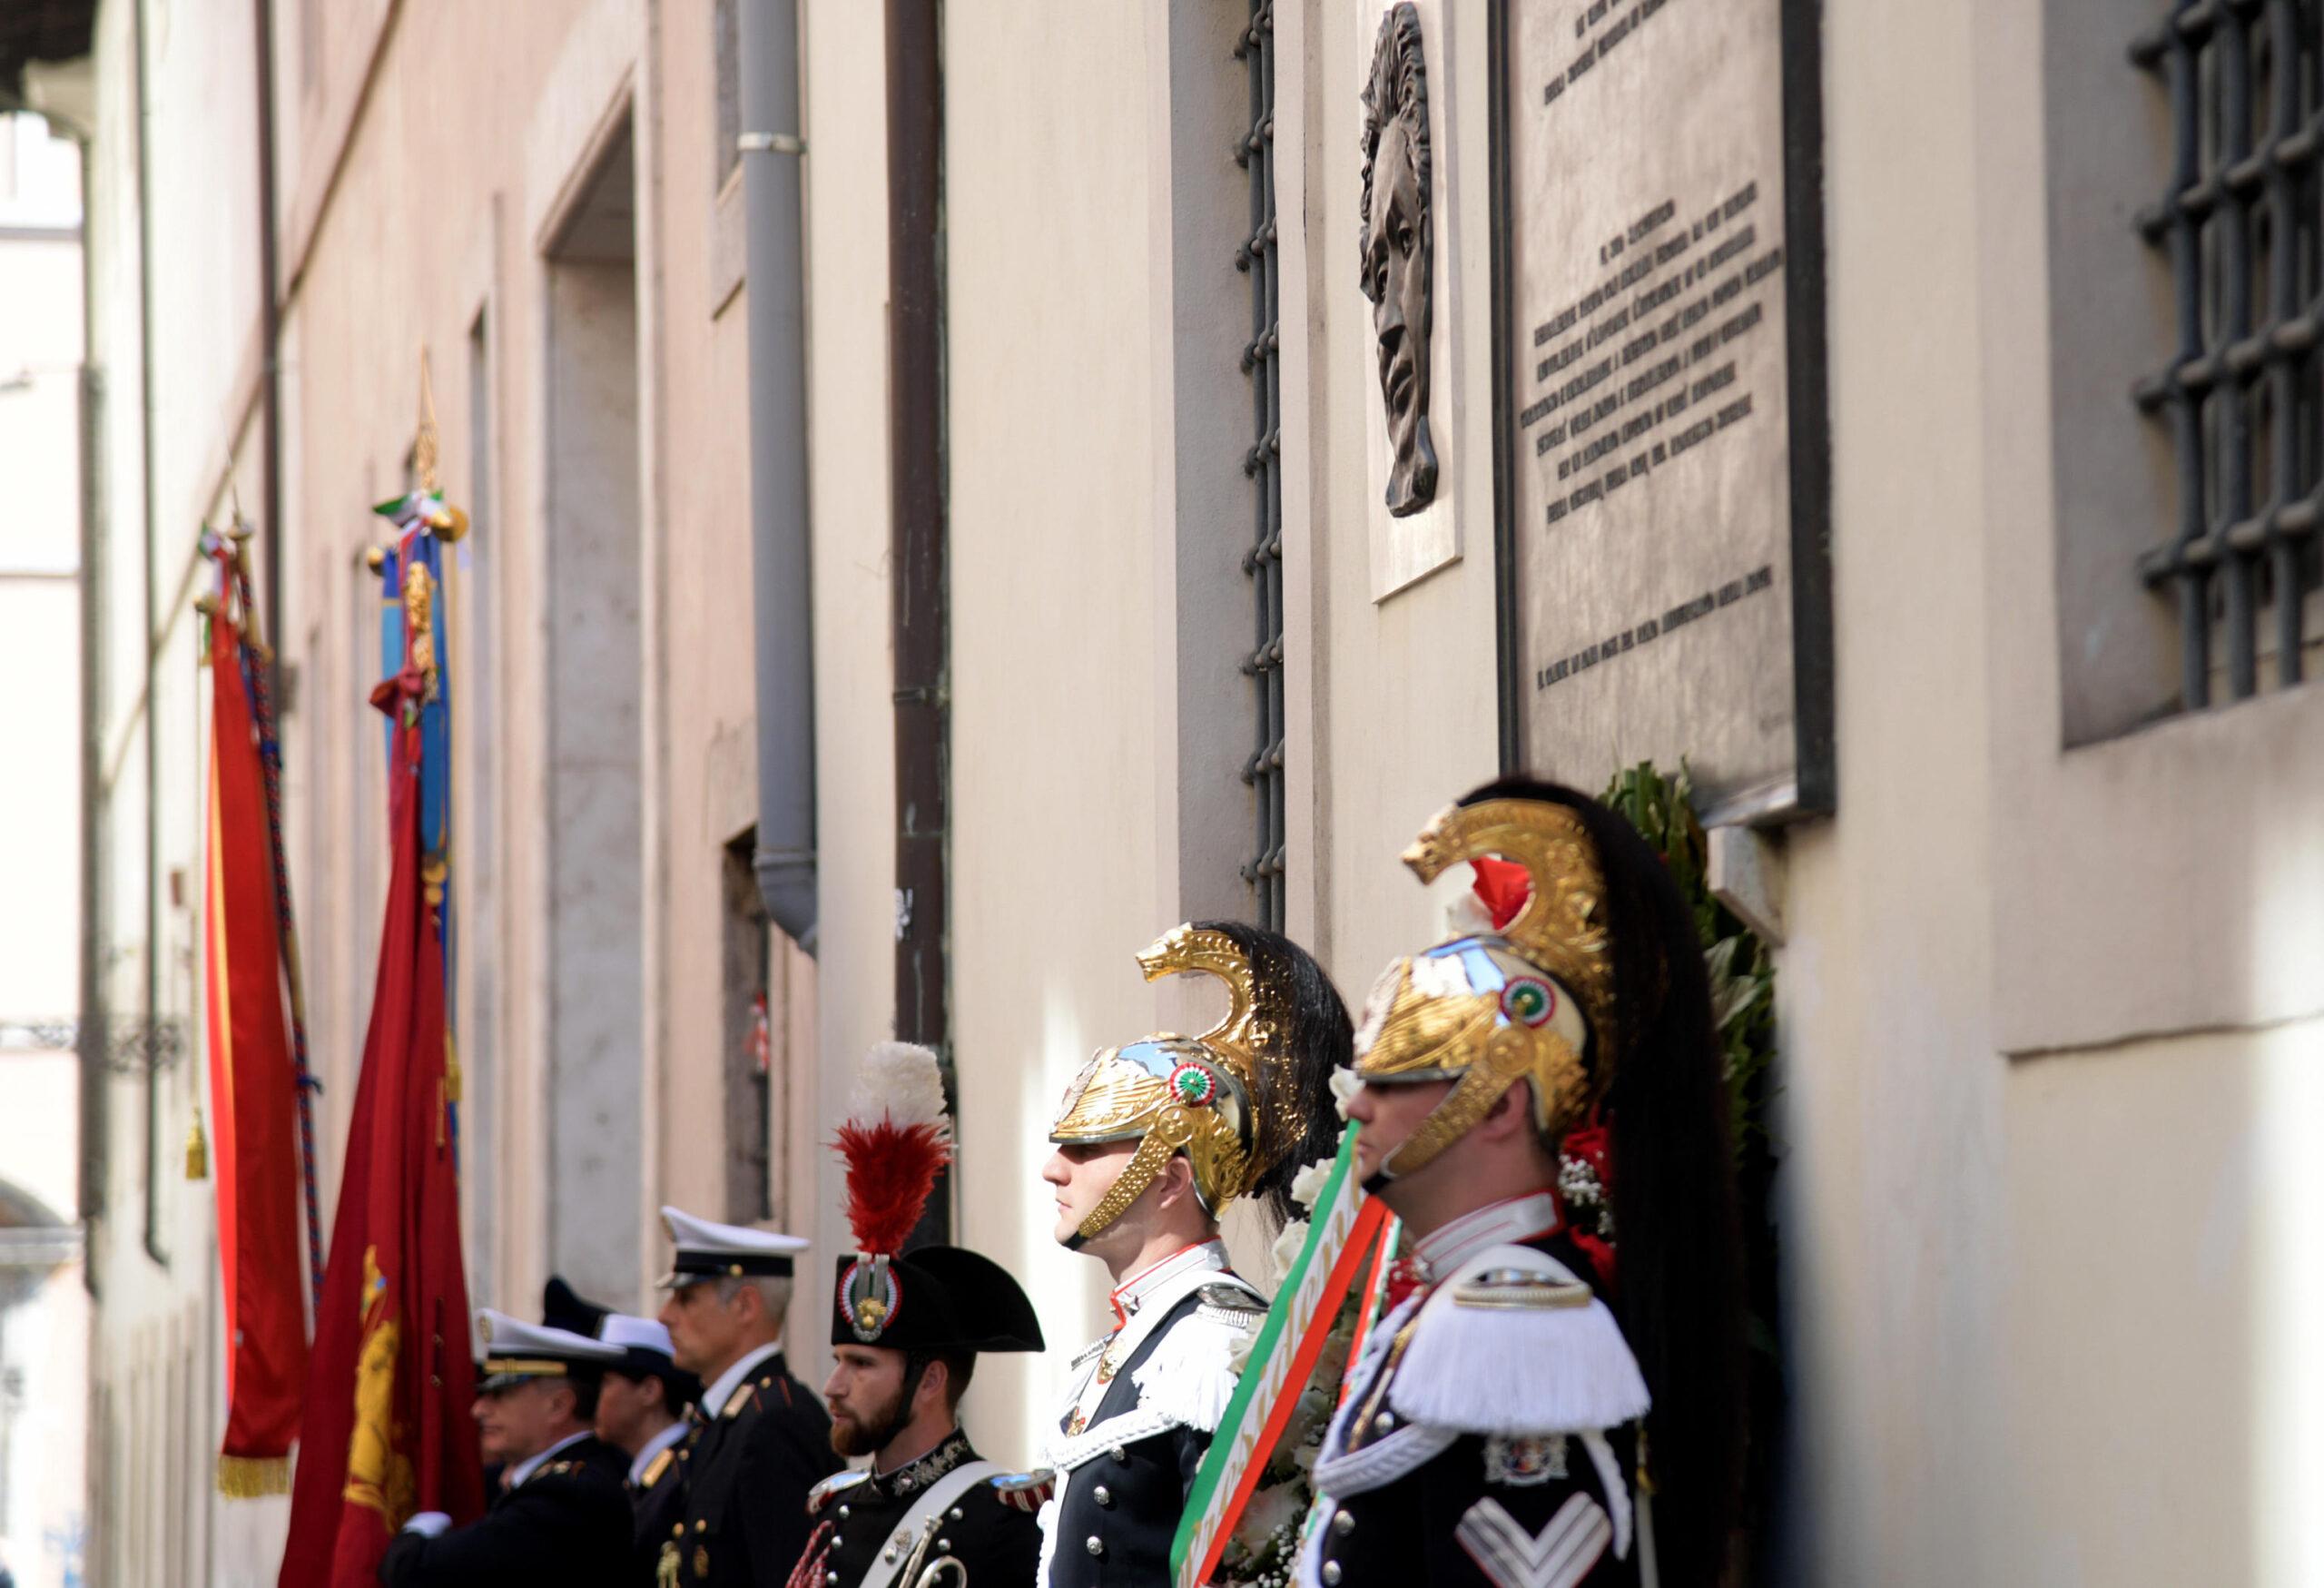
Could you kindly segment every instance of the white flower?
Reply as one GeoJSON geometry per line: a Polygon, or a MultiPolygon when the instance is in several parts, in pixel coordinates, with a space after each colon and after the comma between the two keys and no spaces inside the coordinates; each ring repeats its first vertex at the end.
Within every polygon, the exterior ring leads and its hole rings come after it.
{"type": "Polygon", "coordinates": [[[1339,1066],[1334,1069],[1329,1080],[1337,1111],[1344,1120],[1348,1117],[1348,1104],[1364,1083],[1351,1066],[1339,1066]]]}
{"type": "Polygon", "coordinates": [[[1301,1218],[1288,1221],[1277,1236],[1271,1250],[1274,1287],[1279,1288],[1304,1248],[1310,1228],[1308,1220],[1301,1218]]]}
{"type": "Polygon", "coordinates": [[[1315,1206],[1327,1182],[1336,1160],[1335,1156],[1321,1158],[1301,1169],[1295,1176],[1290,1186],[1290,1197],[1298,1206],[1312,1210],[1315,1206]]]}
{"type": "Polygon", "coordinates": [[[1246,1541],[1256,1553],[1283,1525],[1295,1524],[1305,1511],[1308,1498],[1305,1484],[1294,1481],[1261,1489],[1253,1495],[1236,1530],[1236,1539],[1246,1541]]]}

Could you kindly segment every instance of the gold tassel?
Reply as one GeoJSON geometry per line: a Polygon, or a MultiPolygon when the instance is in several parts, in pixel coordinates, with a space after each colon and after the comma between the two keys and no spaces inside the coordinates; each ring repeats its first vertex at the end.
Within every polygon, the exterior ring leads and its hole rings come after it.
{"type": "Polygon", "coordinates": [[[287,1494],[290,1489],[291,1465],[289,1457],[245,1457],[222,1454],[217,1459],[216,1486],[220,1494],[230,1498],[252,1498],[275,1494],[287,1494]]]}
{"type": "Polygon", "coordinates": [[[462,1100],[462,1071],[452,1034],[448,1030],[446,1042],[446,1062],[445,1096],[448,1103],[458,1104],[462,1100]]]}
{"type": "Polygon", "coordinates": [[[208,1156],[207,1144],[201,1113],[197,1109],[191,1124],[185,1148],[185,1178],[192,1182],[205,1179],[208,1175],[208,1156]]]}

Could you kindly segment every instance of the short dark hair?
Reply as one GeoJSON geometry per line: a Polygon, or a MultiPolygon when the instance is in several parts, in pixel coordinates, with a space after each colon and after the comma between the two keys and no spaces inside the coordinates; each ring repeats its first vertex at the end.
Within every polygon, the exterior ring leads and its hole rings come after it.
{"type": "Polygon", "coordinates": [[[908,1352],[905,1375],[907,1383],[916,1387],[917,1381],[930,1363],[940,1363],[947,1370],[945,1398],[948,1412],[955,1412],[973,1376],[977,1353],[964,1350],[908,1352]]]}
{"type": "Polygon", "coordinates": [[[575,1398],[574,1415],[578,1422],[590,1423],[594,1421],[602,1381],[599,1376],[593,1374],[569,1374],[566,1380],[575,1398]]]}

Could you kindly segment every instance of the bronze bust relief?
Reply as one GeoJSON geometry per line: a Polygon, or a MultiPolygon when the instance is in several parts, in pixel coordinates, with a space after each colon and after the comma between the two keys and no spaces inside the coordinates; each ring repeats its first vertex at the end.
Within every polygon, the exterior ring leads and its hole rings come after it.
{"type": "Polygon", "coordinates": [[[1435,495],[1438,468],[1430,431],[1433,291],[1433,178],[1422,27],[1415,5],[1404,0],[1384,14],[1364,99],[1364,170],[1360,211],[1362,286],[1373,307],[1375,353],[1393,459],[1385,501],[1392,517],[1405,517],[1426,508],[1435,495]]]}

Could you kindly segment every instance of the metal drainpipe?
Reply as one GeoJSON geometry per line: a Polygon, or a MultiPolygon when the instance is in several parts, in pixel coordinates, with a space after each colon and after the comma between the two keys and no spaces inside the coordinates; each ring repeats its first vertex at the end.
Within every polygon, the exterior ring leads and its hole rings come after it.
{"type": "Polygon", "coordinates": [[[261,501],[265,634],[274,645],[267,658],[278,743],[282,735],[283,698],[281,652],[285,642],[281,572],[284,533],[281,509],[280,403],[276,131],[274,109],[275,48],[271,17],[273,0],[254,0],[260,287],[261,501]]]}
{"type": "MultiPolygon", "coordinates": [[[[896,821],[896,1036],[937,1049],[949,1076],[949,622],[944,361],[941,15],[938,0],[888,0],[885,26],[891,316],[891,561],[896,821]]],[[[950,1224],[949,1185],[941,1185],[922,1219],[922,1231],[941,1240],[950,1224]]]]}
{"type": "Polygon", "coordinates": [[[738,10],[739,84],[743,163],[759,800],[753,872],[771,921],[805,952],[815,952],[818,925],[812,611],[810,573],[803,318],[803,163],[796,0],[742,0],[738,10]]]}
{"type": "Polygon", "coordinates": [[[79,381],[80,545],[79,599],[81,785],[78,1054],[80,1066],[78,1201],[84,1235],[84,1286],[93,1297],[99,1293],[99,1269],[90,1236],[104,1213],[107,1179],[109,1022],[105,1001],[103,909],[105,895],[103,840],[107,823],[103,775],[103,726],[102,720],[105,583],[103,538],[100,531],[100,467],[103,380],[94,360],[96,278],[93,219],[94,140],[85,129],[75,133],[81,163],[84,341],[79,381]]]}
{"type": "Polygon", "coordinates": [[[161,1240],[161,983],[160,774],[158,676],[159,603],[157,482],[155,478],[155,379],[150,93],[148,57],[147,0],[133,5],[138,198],[143,615],[145,749],[145,980],[143,1029],[146,1085],[143,1244],[148,1256],[166,1268],[169,1258],[161,1240]]]}

